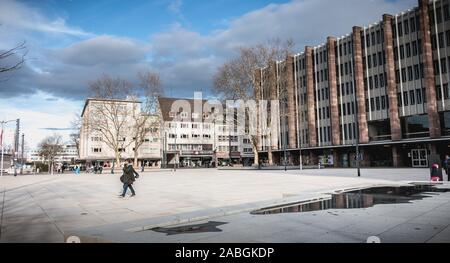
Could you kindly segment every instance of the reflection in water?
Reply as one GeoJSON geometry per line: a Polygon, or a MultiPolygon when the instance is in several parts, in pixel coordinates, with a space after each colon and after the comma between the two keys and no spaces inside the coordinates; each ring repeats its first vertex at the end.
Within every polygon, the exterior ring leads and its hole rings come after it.
{"type": "Polygon", "coordinates": [[[450,189],[442,189],[427,185],[417,185],[419,186],[403,187],[380,187],[364,189],[345,193],[333,194],[330,199],[323,200],[314,202],[290,204],[271,208],[266,208],[252,212],[250,214],[259,215],[286,213],[306,212],[331,209],[351,209],[366,208],[381,204],[409,203],[413,200],[419,200],[436,195],[435,193],[448,192],[450,189]]]}
{"type": "Polygon", "coordinates": [[[224,222],[220,222],[210,221],[207,223],[192,225],[188,225],[173,227],[163,228],[165,227],[157,227],[150,230],[152,230],[156,232],[165,233],[168,235],[186,234],[193,233],[215,232],[219,232],[223,231],[217,227],[228,223],[224,222]]]}

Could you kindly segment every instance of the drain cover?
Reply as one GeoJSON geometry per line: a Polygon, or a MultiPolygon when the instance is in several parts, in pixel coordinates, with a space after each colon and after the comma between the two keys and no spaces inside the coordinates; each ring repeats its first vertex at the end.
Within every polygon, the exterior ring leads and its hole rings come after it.
{"type": "Polygon", "coordinates": [[[220,222],[210,221],[207,223],[199,224],[174,227],[167,228],[159,227],[151,229],[151,230],[156,232],[165,233],[168,235],[186,234],[193,233],[215,232],[219,232],[223,231],[217,227],[221,225],[228,224],[225,222],[220,222]]]}

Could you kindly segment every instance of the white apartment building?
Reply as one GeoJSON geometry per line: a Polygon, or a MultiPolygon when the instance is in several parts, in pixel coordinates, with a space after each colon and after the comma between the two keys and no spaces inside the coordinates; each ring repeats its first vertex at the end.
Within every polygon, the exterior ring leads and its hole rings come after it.
{"type": "MultiPolygon", "coordinates": [[[[121,133],[119,142],[121,146],[120,150],[120,161],[123,162],[127,159],[134,159],[135,137],[133,133],[133,119],[137,116],[144,116],[141,110],[141,102],[132,100],[87,99],[82,112],[82,126],[80,132],[80,158],[88,167],[96,165],[108,166],[109,168],[115,161],[115,152],[107,143],[108,138],[105,138],[104,133],[97,131],[89,123],[106,121],[108,118],[100,114],[102,107],[120,107],[120,112],[124,112],[120,120],[124,128],[120,129],[121,133]],[[133,115],[124,113],[133,112],[133,115]]],[[[138,158],[139,164],[152,167],[159,167],[162,155],[160,134],[158,116],[151,116],[148,119],[148,132],[143,140],[143,144],[139,148],[138,158]],[[158,127],[154,126],[156,122],[158,127]]],[[[110,120],[102,125],[104,127],[114,127],[114,122],[110,120]]],[[[115,128],[111,128],[111,133],[115,128]]]]}
{"type": "Polygon", "coordinates": [[[164,166],[171,167],[177,166],[182,167],[210,167],[228,164],[230,161],[235,164],[251,165],[254,157],[251,144],[247,137],[242,135],[238,135],[234,129],[228,129],[229,125],[209,119],[214,111],[213,107],[206,107],[207,101],[203,100],[183,99],[159,97],[159,105],[163,129],[161,133],[163,154],[162,158],[164,166]]]}

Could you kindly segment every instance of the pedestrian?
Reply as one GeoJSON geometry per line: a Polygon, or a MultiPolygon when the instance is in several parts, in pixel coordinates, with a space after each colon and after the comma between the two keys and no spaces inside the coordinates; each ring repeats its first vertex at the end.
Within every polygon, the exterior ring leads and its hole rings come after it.
{"type": "Polygon", "coordinates": [[[450,160],[450,156],[448,155],[446,155],[444,161],[443,167],[448,178],[450,178],[449,176],[450,160]]]}
{"type": "Polygon", "coordinates": [[[128,189],[129,188],[130,188],[132,195],[131,194],[132,197],[136,195],[136,194],[132,185],[135,181],[136,178],[139,178],[139,174],[135,171],[132,165],[133,160],[128,160],[128,164],[125,164],[123,170],[123,174],[120,178],[120,179],[123,184],[123,191],[121,195],[119,197],[124,198],[128,189]]]}

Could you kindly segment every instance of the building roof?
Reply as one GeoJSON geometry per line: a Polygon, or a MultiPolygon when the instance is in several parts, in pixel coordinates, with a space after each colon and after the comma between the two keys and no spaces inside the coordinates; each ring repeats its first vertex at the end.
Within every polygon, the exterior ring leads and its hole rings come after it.
{"type": "MultiPolygon", "coordinates": [[[[189,103],[190,107],[190,112],[187,113],[194,113],[194,104],[196,100],[193,99],[179,98],[158,97],[158,100],[161,113],[163,121],[173,121],[174,117],[170,117],[170,113],[172,110],[172,105],[177,101],[185,101],[189,103]]],[[[202,110],[204,106],[204,105],[210,101],[202,99],[202,110]]],[[[181,113],[181,108],[180,110],[176,113],[181,113]]],[[[188,109],[182,109],[184,111],[188,111],[188,109]]],[[[191,116],[188,116],[188,119],[191,119],[191,116]]]]}
{"type": "Polygon", "coordinates": [[[105,101],[116,102],[133,103],[141,103],[143,102],[129,99],[113,99],[95,98],[87,98],[84,105],[81,115],[82,118],[83,116],[87,106],[91,101],[105,101]]]}

